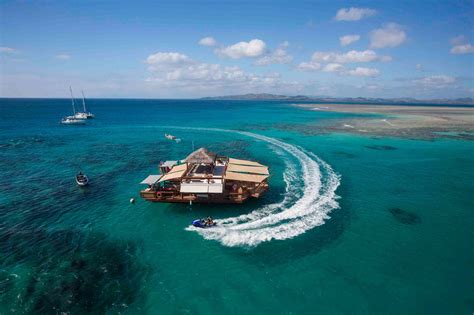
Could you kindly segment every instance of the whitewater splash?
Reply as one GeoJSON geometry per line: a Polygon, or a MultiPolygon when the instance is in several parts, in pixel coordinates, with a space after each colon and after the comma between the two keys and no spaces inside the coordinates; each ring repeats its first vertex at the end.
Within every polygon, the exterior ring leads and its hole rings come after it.
{"type": "Polygon", "coordinates": [[[190,226],[186,230],[197,232],[206,239],[218,241],[227,246],[255,246],[263,242],[274,240],[283,240],[295,237],[317,226],[324,224],[325,219],[329,219],[328,213],[332,210],[338,208],[337,196],[335,192],[340,183],[340,178],[329,165],[314,154],[298,147],[273,138],[248,132],[231,130],[208,128],[185,128],[197,130],[237,133],[266,142],[295,158],[299,166],[290,160],[286,160],[286,169],[283,175],[286,186],[285,196],[281,202],[267,205],[255,210],[248,214],[216,220],[217,226],[211,229],[201,229],[190,226]]]}

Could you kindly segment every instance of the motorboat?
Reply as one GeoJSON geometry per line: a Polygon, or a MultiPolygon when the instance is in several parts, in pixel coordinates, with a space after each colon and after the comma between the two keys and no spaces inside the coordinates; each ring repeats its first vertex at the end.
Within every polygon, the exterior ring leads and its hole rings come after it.
{"type": "Polygon", "coordinates": [[[88,185],[89,181],[88,177],[84,174],[81,172],[79,172],[76,176],[76,183],[80,186],[84,186],[88,185]]]}
{"type": "Polygon", "coordinates": [[[169,140],[176,140],[176,136],[169,134],[165,134],[165,138],[169,140]]]}

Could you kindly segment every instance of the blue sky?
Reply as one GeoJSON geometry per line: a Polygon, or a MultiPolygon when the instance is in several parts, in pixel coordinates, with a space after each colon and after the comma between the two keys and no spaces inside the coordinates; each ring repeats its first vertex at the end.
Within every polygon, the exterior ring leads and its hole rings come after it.
{"type": "Polygon", "coordinates": [[[69,84],[77,90],[84,89],[88,97],[186,98],[245,93],[267,93],[319,95],[339,97],[401,97],[436,98],[473,97],[474,43],[473,37],[474,1],[252,1],[122,2],[102,1],[98,2],[46,1],[31,2],[17,1],[1,1],[0,9],[0,97],[67,97],[69,84]]]}

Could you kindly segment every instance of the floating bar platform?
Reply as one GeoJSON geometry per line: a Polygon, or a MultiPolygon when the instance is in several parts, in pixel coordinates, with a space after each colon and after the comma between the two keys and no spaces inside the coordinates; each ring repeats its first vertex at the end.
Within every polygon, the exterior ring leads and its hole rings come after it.
{"type": "Polygon", "coordinates": [[[184,203],[231,203],[240,204],[251,198],[258,198],[268,190],[268,180],[269,175],[268,167],[257,162],[226,157],[217,155],[204,148],[200,148],[181,161],[167,161],[159,164],[160,175],[150,175],[140,183],[149,186],[140,192],[140,196],[148,201],[155,202],[184,203]]]}

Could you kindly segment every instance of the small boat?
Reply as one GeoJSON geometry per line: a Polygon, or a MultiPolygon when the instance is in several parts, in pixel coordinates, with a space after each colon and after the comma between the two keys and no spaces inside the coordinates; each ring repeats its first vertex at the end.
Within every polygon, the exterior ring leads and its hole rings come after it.
{"type": "Polygon", "coordinates": [[[82,97],[83,107],[83,112],[76,112],[74,116],[78,119],[91,119],[95,118],[95,115],[90,112],[87,112],[86,107],[84,92],[82,91],[81,90],[82,94],[83,98],[82,97]]]}
{"type": "Polygon", "coordinates": [[[176,140],[176,136],[169,134],[165,134],[165,138],[169,139],[170,140],[176,140]]]}
{"type": "Polygon", "coordinates": [[[77,112],[76,114],[75,105],[72,89],[70,86],[71,99],[73,110],[73,115],[71,116],[67,116],[63,118],[62,117],[61,124],[72,125],[81,125],[85,124],[85,118],[80,118],[83,116],[79,115],[79,117],[77,112]]]}
{"type": "Polygon", "coordinates": [[[80,186],[84,186],[88,185],[89,181],[87,176],[81,172],[79,172],[76,176],[76,183],[80,186]]]}
{"type": "Polygon", "coordinates": [[[218,224],[211,219],[210,222],[208,220],[204,219],[195,219],[197,220],[193,220],[192,224],[194,227],[203,228],[208,228],[213,227],[217,225],[218,224]]]}
{"type": "Polygon", "coordinates": [[[63,118],[62,117],[61,124],[69,124],[80,125],[84,125],[86,123],[84,119],[78,119],[74,117],[76,116],[67,116],[63,118]]]}

